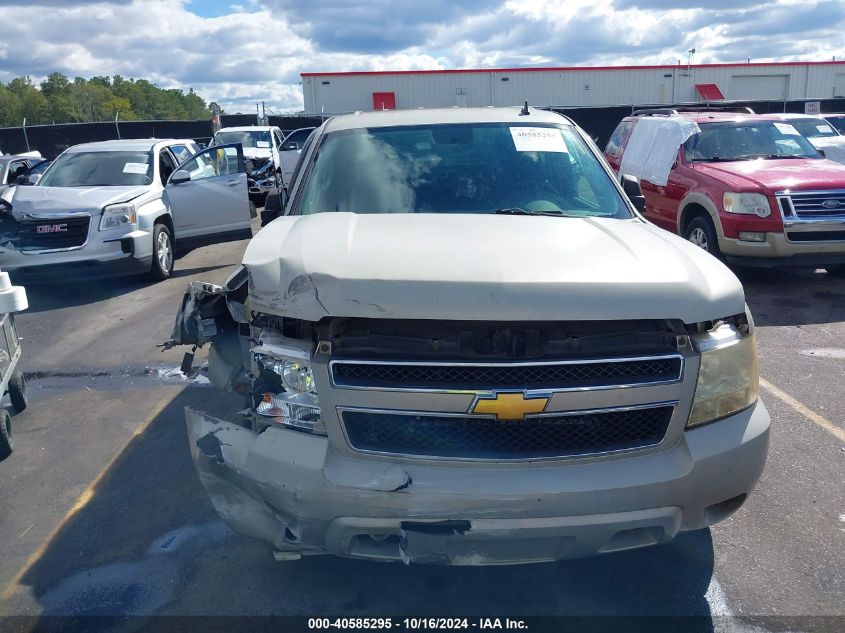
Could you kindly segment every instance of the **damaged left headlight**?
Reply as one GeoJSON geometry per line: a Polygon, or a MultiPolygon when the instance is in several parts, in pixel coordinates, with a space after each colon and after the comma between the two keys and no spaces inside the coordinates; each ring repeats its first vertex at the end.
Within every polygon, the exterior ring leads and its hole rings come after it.
{"type": "Polygon", "coordinates": [[[259,351],[253,351],[257,374],[254,386],[254,411],[257,416],[282,426],[325,436],[325,430],[322,420],[319,400],[312,370],[309,361],[301,357],[300,350],[290,350],[291,355],[285,356],[284,350],[274,345],[273,354],[266,354],[259,351]]]}

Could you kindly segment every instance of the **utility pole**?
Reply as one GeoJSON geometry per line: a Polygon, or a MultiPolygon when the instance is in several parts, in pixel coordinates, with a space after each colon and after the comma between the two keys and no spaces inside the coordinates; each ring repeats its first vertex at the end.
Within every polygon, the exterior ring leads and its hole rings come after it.
{"type": "Polygon", "coordinates": [[[121,139],[119,128],[118,120],[119,116],[119,111],[117,111],[115,115],[115,125],[118,139],[121,139]]]}
{"type": "Polygon", "coordinates": [[[261,104],[261,121],[262,125],[267,125],[266,111],[265,108],[265,103],[262,99],[261,104]]]}

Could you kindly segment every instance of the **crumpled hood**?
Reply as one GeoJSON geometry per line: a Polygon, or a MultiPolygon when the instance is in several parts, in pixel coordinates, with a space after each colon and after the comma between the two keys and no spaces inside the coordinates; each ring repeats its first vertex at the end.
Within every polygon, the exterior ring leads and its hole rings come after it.
{"type": "Polygon", "coordinates": [[[151,185],[145,186],[112,186],[90,187],[46,187],[36,186],[16,187],[11,198],[13,216],[19,221],[24,214],[32,213],[43,214],[54,214],[58,217],[67,214],[82,212],[89,212],[93,214],[99,214],[105,205],[130,201],[150,191],[151,185]]]}
{"type": "Polygon", "coordinates": [[[808,190],[827,189],[845,189],[845,165],[826,159],[781,159],[765,160],[756,160],[704,163],[697,163],[694,169],[717,179],[738,191],[758,190],[772,192],[790,189],[808,190]]]}
{"type": "Polygon", "coordinates": [[[312,321],[328,316],[413,319],[486,320],[590,320],[676,318],[689,323],[730,316],[744,311],[744,292],[738,279],[715,258],[673,234],[637,220],[555,218],[541,216],[325,213],[278,218],[259,232],[251,241],[242,260],[250,272],[252,309],[312,321]]]}

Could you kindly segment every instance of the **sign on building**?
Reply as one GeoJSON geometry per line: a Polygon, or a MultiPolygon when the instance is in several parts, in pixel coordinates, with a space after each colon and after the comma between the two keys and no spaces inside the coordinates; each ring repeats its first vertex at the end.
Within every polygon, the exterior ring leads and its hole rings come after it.
{"type": "Polygon", "coordinates": [[[820,101],[808,101],[804,103],[804,114],[816,115],[820,114],[820,101]]]}

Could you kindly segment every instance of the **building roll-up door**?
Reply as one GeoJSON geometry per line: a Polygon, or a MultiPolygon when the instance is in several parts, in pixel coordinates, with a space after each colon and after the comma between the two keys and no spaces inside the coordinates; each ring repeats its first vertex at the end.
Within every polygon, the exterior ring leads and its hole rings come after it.
{"type": "Polygon", "coordinates": [[[738,100],[786,100],[788,93],[788,75],[742,75],[732,77],[729,99],[738,100]]]}

